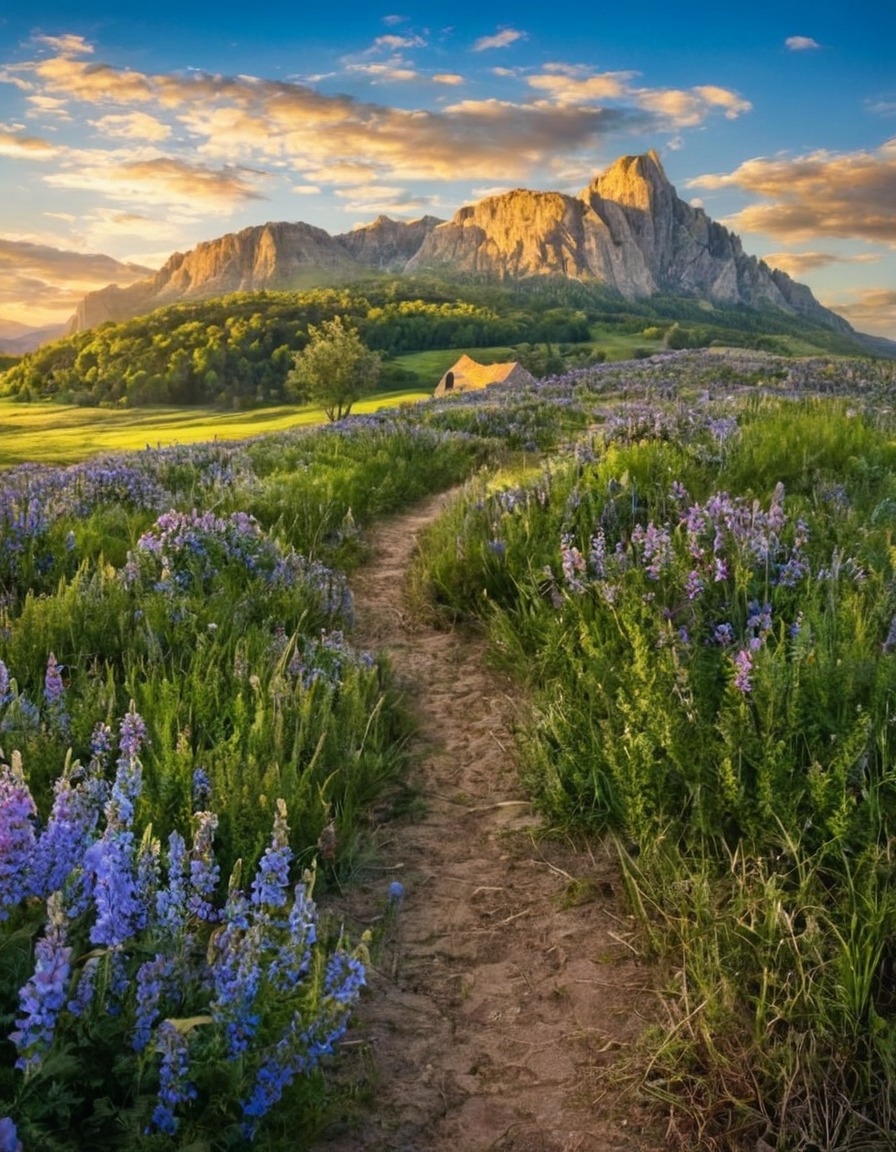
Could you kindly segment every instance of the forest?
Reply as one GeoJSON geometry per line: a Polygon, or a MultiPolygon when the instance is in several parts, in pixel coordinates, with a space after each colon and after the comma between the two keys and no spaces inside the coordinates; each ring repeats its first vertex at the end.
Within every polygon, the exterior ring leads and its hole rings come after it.
{"type": "Polygon", "coordinates": [[[405,277],[372,279],[352,286],[295,292],[253,292],[164,307],[149,314],[74,334],[25,356],[0,377],[0,394],[25,402],[50,401],[88,406],[211,405],[240,410],[290,401],[287,379],[295,354],[305,348],[308,326],[340,315],[357,328],[366,346],[385,355],[380,387],[385,390],[430,384],[412,375],[394,359],[405,353],[436,349],[512,348],[524,363],[536,345],[543,345],[539,361],[529,367],[541,375],[547,349],[551,372],[600,358],[600,331],[638,333],[645,330],[671,348],[702,347],[715,343],[787,353],[786,337],[797,337],[818,350],[855,353],[859,349],[849,338],[776,311],[706,308],[701,302],[659,297],[640,303],[628,302],[601,287],[545,278],[508,287],[482,281],[453,282],[405,277]]]}

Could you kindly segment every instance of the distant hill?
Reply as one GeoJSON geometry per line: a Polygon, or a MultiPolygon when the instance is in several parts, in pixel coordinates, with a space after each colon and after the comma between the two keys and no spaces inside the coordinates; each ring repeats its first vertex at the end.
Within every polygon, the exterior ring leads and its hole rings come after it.
{"type": "Polygon", "coordinates": [[[744,252],[740,238],[679,198],[654,151],[643,155],[622,157],[577,195],[517,190],[464,207],[447,223],[430,216],[407,224],[382,217],[364,227],[336,237],[306,223],[267,223],[203,243],[187,253],[174,253],[158,272],[127,287],[112,286],[86,295],[69,324],[69,332],[82,331],[103,322],[130,318],[169,304],[262,289],[289,290],[348,283],[372,272],[407,273],[431,272],[450,278],[473,276],[508,283],[547,276],[601,285],[628,301],[677,296],[716,305],[778,311],[848,335],[853,332],[847,321],[817,303],[810,289],[744,252]]]}
{"type": "Polygon", "coordinates": [[[16,356],[30,352],[44,344],[57,339],[66,332],[66,324],[59,324],[36,327],[0,318],[0,353],[16,356]]]}

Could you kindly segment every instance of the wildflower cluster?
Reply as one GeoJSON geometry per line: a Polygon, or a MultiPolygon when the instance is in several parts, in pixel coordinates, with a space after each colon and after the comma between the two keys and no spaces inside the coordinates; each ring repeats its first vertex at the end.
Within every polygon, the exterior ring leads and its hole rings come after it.
{"type": "MultiPolygon", "coordinates": [[[[239,870],[232,875],[225,903],[219,902],[219,870],[212,853],[216,814],[202,810],[194,813],[191,844],[172,832],[166,854],[147,827],[139,836],[135,820],[142,787],[140,753],[146,726],[133,708],[119,725],[119,755],[110,787],[103,784],[100,756],[86,769],[71,765],[57,783],[55,805],[42,828],[18,755],[0,769],[0,917],[20,917],[26,898],[46,901],[44,928],[34,948],[35,969],[20,991],[15,1027],[9,1035],[24,1085],[39,1074],[55,1049],[83,1044],[89,1033],[77,1025],[86,1018],[116,1021],[126,1048],[157,1095],[146,1103],[145,1131],[171,1135],[196,1122],[206,1106],[231,1111],[245,1138],[253,1140],[263,1119],[295,1078],[310,1072],[342,1036],[364,980],[364,963],[340,941],[331,951],[321,945],[310,874],[294,885],[286,805],[278,801],[271,842],[246,893],[239,886],[239,870]],[[215,1099],[205,1068],[218,1059],[240,1068],[239,1099],[215,1099]]],[[[10,1148],[18,1138],[15,1113],[0,1120],[10,1148]]]]}

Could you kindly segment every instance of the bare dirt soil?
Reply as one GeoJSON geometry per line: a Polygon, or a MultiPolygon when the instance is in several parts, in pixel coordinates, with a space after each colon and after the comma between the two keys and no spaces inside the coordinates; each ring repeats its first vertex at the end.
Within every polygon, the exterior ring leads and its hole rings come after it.
{"type": "Polygon", "coordinates": [[[339,1077],[358,1086],[357,1102],[315,1147],[322,1152],[652,1152],[664,1147],[664,1127],[617,1075],[638,1035],[657,1011],[649,969],[639,961],[632,922],[625,913],[617,865],[608,846],[583,850],[547,837],[516,779],[513,729],[517,720],[513,685],[488,666],[484,641],[470,630],[438,630],[414,617],[408,607],[404,586],[419,534],[450,497],[442,495],[380,526],[372,539],[374,558],[353,579],[359,647],[387,652],[419,726],[413,750],[422,811],[381,826],[376,864],[334,903],[354,938],[382,905],[390,880],[400,880],[406,890],[403,906],[368,974],[368,985],[341,1054],[339,1077]]]}

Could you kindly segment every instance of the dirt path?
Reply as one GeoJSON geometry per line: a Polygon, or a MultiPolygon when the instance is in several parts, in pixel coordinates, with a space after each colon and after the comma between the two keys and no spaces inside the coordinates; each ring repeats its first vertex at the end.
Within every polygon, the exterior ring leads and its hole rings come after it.
{"type": "Polygon", "coordinates": [[[517,786],[513,755],[513,687],[486,666],[484,643],[466,631],[437,631],[409,616],[403,587],[418,532],[436,516],[446,497],[438,497],[381,526],[374,540],[374,558],[353,580],[360,646],[389,652],[399,681],[407,689],[420,726],[414,753],[425,810],[417,820],[400,820],[382,828],[377,877],[346,897],[340,909],[351,926],[353,910],[376,908],[393,878],[406,885],[405,904],[387,946],[377,960],[346,1048],[343,1075],[368,1087],[371,1099],[317,1147],[324,1152],[653,1152],[663,1147],[662,1128],[648,1122],[631,1094],[623,1096],[609,1073],[642,1028],[650,1009],[649,976],[632,951],[616,868],[607,852],[581,854],[537,837],[538,818],[517,786]]]}

